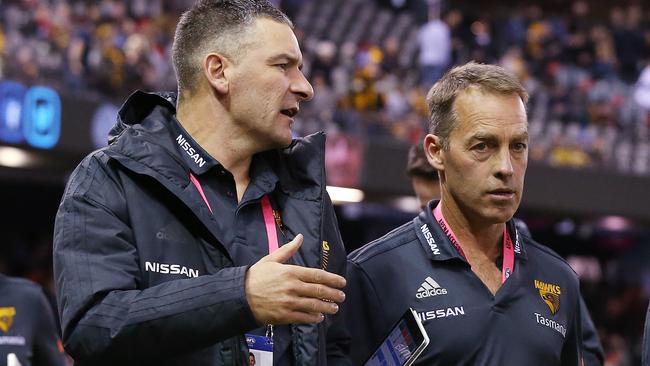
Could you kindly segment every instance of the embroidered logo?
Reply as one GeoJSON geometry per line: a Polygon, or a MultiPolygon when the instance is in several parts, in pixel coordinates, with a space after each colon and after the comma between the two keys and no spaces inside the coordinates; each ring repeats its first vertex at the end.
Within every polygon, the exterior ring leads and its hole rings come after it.
{"type": "Polygon", "coordinates": [[[434,280],[428,276],[418,289],[416,294],[416,298],[421,299],[441,295],[447,294],[447,289],[443,288],[434,280]]]}
{"type": "Polygon", "coordinates": [[[5,333],[7,333],[11,328],[13,324],[13,319],[16,313],[16,311],[15,307],[0,307],[0,330],[1,330],[5,333]]]}
{"type": "Polygon", "coordinates": [[[427,224],[426,223],[421,226],[421,231],[431,250],[434,255],[439,255],[440,251],[433,237],[427,224]]]}
{"type": "Polygon", "coordinates": [[[145,261],[145,271],[150,272],[154,272],[163,274],[182,275],[191,278],[199,276],[199,270],[186,267],[182,265],[145,261]]]}
{"type": "Polygon", "coordinates": [[[548,306],[552,314],[555,315],[559,309],[560,305],[560,300],[561,290],[560,286],[553,284],[548,283],[538,280],[534,280],[535,288],[539,290],[539,294],[542,299],[548,306]]]}
{"type": "Polygon", "coordinates": [[[199,167],[203,167],[206,161],[199,154],[196,149],[192,147],[187,139],[180,133],[176,139],[177,143],[199,167]]]}

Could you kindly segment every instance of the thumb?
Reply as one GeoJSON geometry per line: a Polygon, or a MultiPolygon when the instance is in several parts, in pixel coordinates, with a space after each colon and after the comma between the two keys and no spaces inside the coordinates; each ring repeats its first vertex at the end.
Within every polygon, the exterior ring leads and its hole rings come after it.
{"type": "Polygon", "coordinates": [[[302,244],[304,238],[302,234],[298,234],[295,238],[288,243],[280,247],[272,253],[262,258],[259,262],[271,262],[284,263],[292,256],[296,253],[302,244]]]}

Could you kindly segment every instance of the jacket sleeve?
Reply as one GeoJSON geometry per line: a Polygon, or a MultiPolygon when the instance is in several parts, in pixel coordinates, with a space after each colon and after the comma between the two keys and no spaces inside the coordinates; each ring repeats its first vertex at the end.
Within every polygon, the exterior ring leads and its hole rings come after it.
{"type": "Polygon", "coordinates": [[[604,362],[604,352],[597,332],[583,298],[580,295],[580,303],[583,349],[583,356],[584,366],[601,366],[604,362]]]}
{"type": "MultiPolygon", "coordinates": [[[[326,270],[330,271],[342,276],[346,277],[346,251],[338,228],[338,224],[332,203],[327,193],[325,193],[324,208],[324,228],[323,239],[329,243],[329,251],[326,270]]],[[[352,365],[349,358],[349,344],[350,336],[345,323],[341,309],[338,313],[331,317],[331,321],[327,324],[326,347],[328,365],[335,366],[341,366],[352,365]]],[[[347,289],[342,290],[347,293],[347,289]]]]}
{"type": "Polygon", "coordinates": [[[376,292],[374,284],[362,266],[348,259],[347,276],[347,298],[343,310],[346,322],[351,336],[350,351],[350,357],[354,365],[360,365],[367,360],[379,345],[388,332],[390,326],[387,322],[387,317],[382,311],[381,301],[376,292]]]}
{"type": "Polygon", "coordinates": [[[247,267],[226,268],[215,274],[171,281],[147,288],[141,286],[141,272],[134,236],[127,219],[125,198],[117,178],[111,175],[106,165],[91,157],[85,160],[73,174],[67,187],[56,217],[54,239],[54,268],[65,349],[77,360],[91,361],[96,360],[119,362],[146,359],[151,360],[202,348],[257,327],[256,322],[245,298],[244,283],[247,267]]]}
{"type": "Polygon", "coordinates": [[[34,334],[36,335],[33,342],[33,348],[34,366],[66,366],[65,353],[59,348],[60,343],[56,327],[52,309],[43,292],[39,289],[37,297],[34,302],[35,310],[33,314],[35,321],[35,329],[34,334]]]}
{"type": "Polygon", "coordinates": [[[642,366],[650,366],[650,303],[647,310],[644,326],[644,331],[642,345],[642,366]]]}

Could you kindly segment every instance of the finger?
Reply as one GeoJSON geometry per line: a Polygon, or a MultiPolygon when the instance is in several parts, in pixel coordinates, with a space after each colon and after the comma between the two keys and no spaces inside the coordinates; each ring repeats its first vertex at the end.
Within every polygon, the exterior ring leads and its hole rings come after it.
{"type": "Polygon", "coordinates": [[[340,308],[337,304],[313,298],[300,298],[292,304],[291,310],[314,314],[320,313],[325,314],[336,314],[340,308]]]}
{"type": "Polygon", "coordinates": [[[336,274],[319,269],[296,266],[291,266],[298,278],[304,282],[320,284],[335,288],[344,288],[346,284],[345,278],[336,274]]]}
{"type": "Polygon", "coordinates": [[[321,284],[303,283],[303,285],[296,291],[296,295],[303,297],[313,298],[341,303],[345,300],[345,292],[321,284]]]}
{"type": "Polygon", "coordinates": [[[279,324],[316,324],[322,322],[324,319],[324,315],[321,313],[311,313],[296,311],[289,312],[284,321],[279,324]]]}
{"type": "Polygon", "coordinates": [[[298,234],[295,238],[288,243],[283,245],[276,250],[272,253],[262,258],[259,262],[271,262],[284,263],[292,256],[298,251],[303,242],[303,234],[298,234]]]}

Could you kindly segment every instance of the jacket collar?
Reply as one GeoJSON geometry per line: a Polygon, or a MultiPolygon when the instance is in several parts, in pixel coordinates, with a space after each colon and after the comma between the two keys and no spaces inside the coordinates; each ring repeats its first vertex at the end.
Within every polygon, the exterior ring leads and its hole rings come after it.
{"type": "Polygon", "coordinates": [[[162,109],[157,113],[160,113],[163,120],[169,121],[169,129],[177,149],[186,165],[194,175],[202,175],[214,167],[222,165],[215,159],[196,142],[184,128],[171,111],[167,109],[162,109]]]}
{"type": "MultiPolygon", "coordinates": [[[[145,167],[152,169],[173,181],[183,188],[189,184],[189,172],[199,175],[220,164],[194,141],[175,118],[176,93],[150,93],[135,91],[120,108],[117,122],[109,134],[109,147],[107,153],[113,157],[117,156],[140,163],[145,167]]],[[[254,158],[263,163],[259,170],[250,172],[252,176],[257,173],[263,178],[264,186],[279,184],[283,191],[295,198],[307,200],[321,200],[325,187],[325,172],[324,167],[325,135],[321,132],[306,137],[294,139],[288,148],[266,151],[255,155],[254,158]],[[273,176],[267,172],[274,171],[273,176]]]]}
{"type": "MultiPolygon", "coordinates": [[[[435,200],[430,202],[427,206],[414,220],[414,228],[417,236],[425,252],[430,259],[436,261],[444,261],[452,259],[464,260],[458,252],[433,216],[433,210],[439,201],[435,200]]],[[[526,260],[527,256],[522,235],[519,233],[513,220],[509,220],[506,224],[514,244],[514,248],[515,258],[526,260]]]]}

